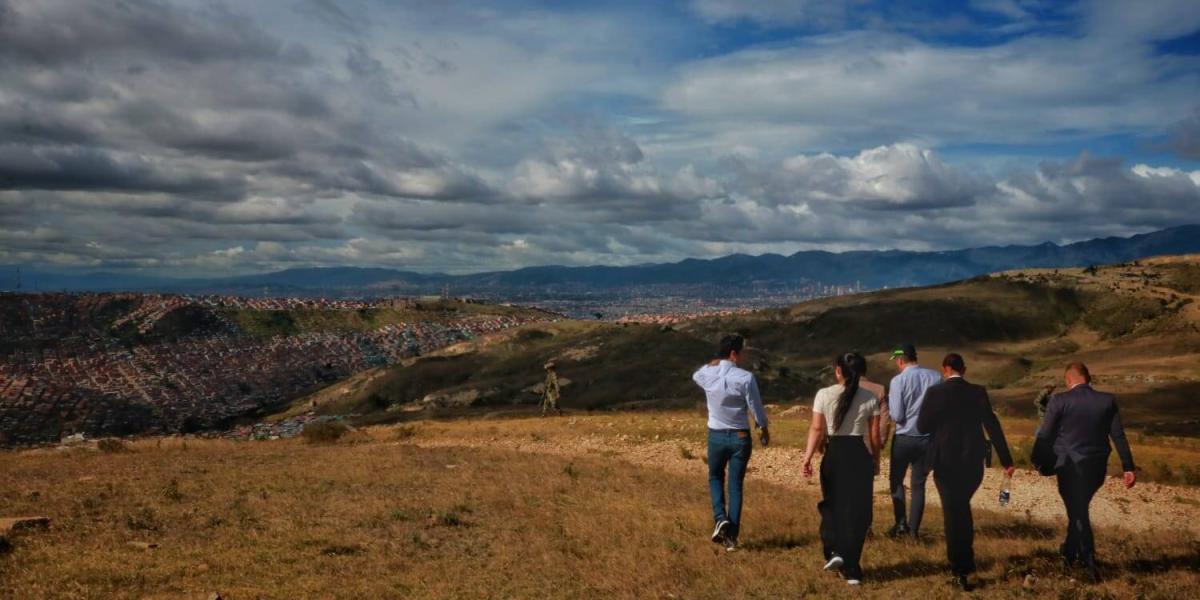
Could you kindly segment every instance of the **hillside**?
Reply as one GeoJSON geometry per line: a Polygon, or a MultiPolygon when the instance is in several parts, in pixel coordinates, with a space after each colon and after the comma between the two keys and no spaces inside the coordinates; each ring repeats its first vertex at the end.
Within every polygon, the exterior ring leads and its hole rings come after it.
{"type": "Polygon", "coordinates": [[[117,435],[192,432],[226,427],[239,419],[275,411],[297,397],[359,372],[386,366],[453,344],[530,322],[557,319],[555,315],[536,310],[453,301],[370,300],[354,301],[127,294],[4,294],[0,296],[0,445],[53,442],[68,434],[117,435]]]}
{"type": "Polygon", "coordinates": [[[1010,271],[932,287],[892,290],[820,300],[743,316],[694,320],[675,327],[583,323],[533,324],[491,343],[465,345],[377,374],[363,385],[323,394],[317,410],[329,413],[374,412],[373,421],[496,410],[537,403],[543,363],[553,358],[566,381],[563,400],[568,407],[591,409],[619,406],[691,406],[698,398],[689,374],[711,355],[713,342],[726,332],[740,332],[749,339],[746,366],[755,372],[768,402],[809,402],[814,390],[830,381],[829,361],[838,352],[856,348],[869,356],[873,379],[885,381],[895,372],[887,357],[894,344],[911,340],[919,346],[925,363],[935,363],[950,349],[966,355],[972,379],[990,385],[998,410],[1015,417],[1031,416],[1034,391],[1047,383],[1060,383],[1062,367],[1071,360],[1086,360],[1093,368],[1098,384],[1124,396],[1123,410],[1129,423],[1148,432],[1196,435],[1200,409],[1192,401],[1200,386],[1200,256],[1162,258],[1096,268],[1010,271]]]}

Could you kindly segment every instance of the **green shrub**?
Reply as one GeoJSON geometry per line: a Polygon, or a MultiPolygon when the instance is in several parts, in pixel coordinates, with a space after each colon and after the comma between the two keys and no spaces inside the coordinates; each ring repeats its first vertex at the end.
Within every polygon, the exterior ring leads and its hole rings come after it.
{"type": "Polygon", "coordinates": [[[301,437],[308,443],[335,443],[343,437],[349,432],[349,428],[346,424],[339,421],[329,421],[331,422],[313,423],[305,426],[301,433],[301,437]]]}
{"type": "Polygon", "coordinates": [[[155,511],[152,508],[143,506],[126,516],[126,525],[130,530],[139,531],[157,531],[161,530],[162,526],[155,511]]]}
{"type": "Polygon", "coordinates": [[[102,439],[97,442],[97,449],[106,453],[119,453],[128,452],[129,450],[128,446],[121,440],[108,438],[109,439],[102,439]]]}
{"type": "Polygon", "coordinates": [[[580,475],[578,471],[574,466],[573,463],[568,463],[563,467],[562,472],[574,481],[578,479],[579,475],[580,475]]]}
{"type": "Polygon", "coordinates": [[[368,396],[367,401],[372,408],[379,410],[385,410],[391,405],[391,401],[384,395],[377,393],[373,393],[368,396]]]}
{"type": "Polygon", "coordinates": [[[163,498],[169,501],[178,503],[183,500],[184,497],[179,487],[178,481],[175,479],[171,479],[164,488],[162,492],[163,498]]]}

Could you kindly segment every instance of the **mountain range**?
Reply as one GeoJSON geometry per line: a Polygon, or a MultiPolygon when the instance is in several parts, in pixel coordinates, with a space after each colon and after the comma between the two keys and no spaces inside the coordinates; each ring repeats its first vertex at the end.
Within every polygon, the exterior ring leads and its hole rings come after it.
{"type": "MultiPolygon", "coordinates": [[[[340,267],[298,268],[268,273],[230,277],[181,279],[117,273],[66,273],[22,268],[22,291],[143,291],[202,293],[336,294],[433,293],[449,286],[456,293],[470,293],[566,289],[577,291],[609,291],[636,286],[663,285],[771,285],[784,287],[815,283],[834,285],[861,285],[865,288],[904,287],[942,283],[998,271],[1025,268],[1065,268],[1130,261],[1152,256],[1200,253],[1200,225],[1185,225],[1128,237],[1107,237],[1063,245],[1048,242],[1030,246],[1011,245],[931,252],[890,250],[840,252],[804,251],[789,255],[767,254],[755,256],[736,254],[714,259],[687,259],[680,262],[631,266],[543,266],[463,275],[429,274],[382,268],[340,267]]],[[[16,266],[0,267],[0,290],[16,290],[16,266]]]]}

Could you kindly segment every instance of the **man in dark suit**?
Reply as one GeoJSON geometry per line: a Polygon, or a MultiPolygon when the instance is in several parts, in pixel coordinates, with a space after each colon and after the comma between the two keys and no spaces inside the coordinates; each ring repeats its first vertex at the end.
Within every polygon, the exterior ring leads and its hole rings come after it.
{"type": "Polygon", "coordinates": [[[1094,541],[1089,512],[1090,501],[1103,483],[1111,450],[1109,439],[1115,445],[1122,464],[1125,487],[1132,488],[1136,482],[1135,467],[1114,396],[1094,390],[1090,385],[1091,377],[1087,367],[1082,363],[1073,363],[1066,368],[1065,378],[1068,391],[1052,396],[1034,446],[1034,459],[1042,468],[1052,461],[1059,489],[1068,516],[1068,532],[1061,551],[1069,567],[1076,562],[1082,563],[1093,582],[1100,580],[1094,554],[1094,541]]]}
{"type": "Polygon", "coordinates": [[[985,429],[1008,475],[1014,471],[1014,464],[999,422],[993,411],[985,387],[967,382],[963,377],[967,368],[961,355],[952,353],[945,356],[942,364],[943,382],[928,389],[918,419],[917,429],[931,436],[927,461],[932,470],[942,504],[948,559],[957,584],[967,592],[974,588],[968,578],[976,569],[973,547],[974,532],[970,501],[982,482],[985,462],[989,452],[983,433],[985,429]]]}

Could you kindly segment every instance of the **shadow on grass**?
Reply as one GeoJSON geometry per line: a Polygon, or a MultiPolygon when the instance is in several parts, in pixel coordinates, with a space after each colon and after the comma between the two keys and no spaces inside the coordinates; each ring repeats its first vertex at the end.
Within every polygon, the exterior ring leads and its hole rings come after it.
{"type": "Polygon", "coordinates": [[[870,567],[870,577],[872,581],[881,582],[889,582],[937,575],[942,574],[949,575],[948,565],[943,561],[920,560],[916,559],[880,567],[870,567]]]}
{"type": "MultiPolygon", "coordinates": [[[[1101,555],[1098,560],[1102,575],[1109,577],[1125,574],[1136,576],[1182,570],[1200,574],[1200,552],[1193,552],[1175,555],[1161,555],[1155,558],[1138,558],[1120,561],[1104,561],[1101,548],[1101,555]]],[[[1009,556],[1006,560],[1011,569],[1019,572],[1030,571],[1039,571],[1050,566],[1050,571],[1071,577],[1075,568],[1069,568],[1064,565],[1062,556],[1056,548],[1040,548],[1032,552],[1009,556]]]]}
{"type": "Polygon", "coordinates": [[[746,542],[742,547],[746,550],[764,551],[781,550],[791,550],[808,546],[816,541],[815,537],[806,535],[798,535],[787,534],[771,536],[746,542]]]}
{"type": "Polygon", "coordinates": [[[1163,556],[1152,559],[1136,559],[1114,564],[1108,565],[1101,559],[1100,563],[1103,570],[1107,565],[1108,570],[1117,569],[1132,574],[1160,573],[1180,569],[1200,574],[1200,553],[1192,553],[1174,556],[1163,556]]]}
{"type": "MultiPolygon", "coordinates": [[[[941,575],[947,576],[948,581],[951,574],[948,562],[944,559],[925,560],[921,559],[912,559],[906,561],[889,565],[869,568],[872,581],[887,582],[941,575]]],[[[976,557],[977,569],[982,572],[991,568],[995,562],[992,558],[976,557]]],[[[981,580],[981,584],[987,583],[981,580]]]]}
{"type": "Polygon", "coordinates": [[[1031,539],[1036,540],[1053,539],[1061,533],[1058,528],[1042,524],[1026,522],[1006,523],[988,524],[977,527],[976,532],[978,537],[989,537],[1005,539],[1031,539]]]}

